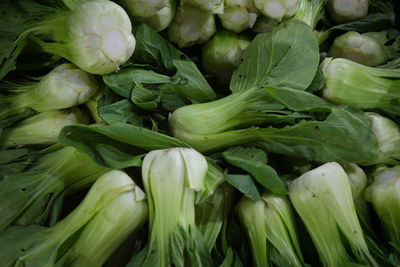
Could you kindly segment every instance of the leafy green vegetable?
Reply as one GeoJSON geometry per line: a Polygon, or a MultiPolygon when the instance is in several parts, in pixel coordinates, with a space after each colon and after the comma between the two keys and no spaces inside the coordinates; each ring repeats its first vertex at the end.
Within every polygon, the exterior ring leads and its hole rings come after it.
{"type": "Polygon", "coordinates": [[[190,148],[173,148],[169,149],[150,151],[143,160],[142,173],[143,181],[149,204],[149,222],[150,234],[146,257],[141,265],[146,266],[185,266],[189,263],[194,266],[202,266],[211,264],[210,249],[204,239],[196,225],[195,216],[195,206],[196,194],[204,189],[204,182],[207,171],[207,161],[201,154],[190,148]]]}
{"type": "Polygon", "coordinates": [[[10,172],[5,174],[0,181],[0,210],[2,215],[0,219],[0,231],[12,224],[26,225],[31,224],[44,224],[46,221],[56,200],[63,197],[63,192],[73,187],[76,192],[86,187],[109,169],[96,165],[91,159],[84,154],[77,151],[72,147],[64,148],[45,154],[37,160],[35,164],[27,170],[22,172],[10,172]]]}
{"type": "Polygon", "coordinates": [[[271,167],[267,165],[267,160],[265,152],[259,149],[251,148],[236,147],[232,147],[222,153],[223,157],[228,163],[232,165],[240,168],[249,173],[255,180],[266,188],[275,193],[282,194],[288,193],[283,182],[279,177],[275,170],[271,167]]]}
{"type": "Polygon", "coordinates": [[[116,168],[123,168],[131,166],[141,166],[140,158],[148,151],[173,147],[188,147],[185,143],[174,138],[143,128],[138,127],[130,124],[120,123],[116,123],[109,126],[80,126],[78,125],[65,127],[61,132],[59,138],[61,143],[67,146],[73,146],[79,151],[85,153],[98,163],[104,166],[116,168]]]}
{"type": "MultiPolygon", "coordinates": [[[[54,1],[50,3],[42,3],[31,0],[20,0],[12,3],[21,7],[22,15],[12,22],[16,24],[13,29],[15,38],[1,60],[2,68],[0,72],[4,74],[12,69],[23,43],[30,37],[41,47],[43,51],[63,57],[88,72],[95,74],[105,74],[117,71],[120,65],[126,62],[133,53],[135,46],[135,38],[131,32],[132,28],[130,20],[123,8],[113,2],[101,0],[95,1],[72,1],[68,0],[54,1]]],[[[7,0],[7,4],[12,5],[7,0]]]]}
{"type": "Polygon", "coordinates": [[[78,266],[83,263],[89,263],[94,266],[101,266],[108,257],[131,232],[143,224],[147,216],[147,205],[143,191],[137,187],[125,172],[114,170],[105,174],[98,179],[79,206],[66,217],[51,228],[45,228],[33,225],[24,227],[18,226],[13,226],[0,233],[0,256],[4,267],[23,265],[27,266],[62,265],[78,266]],[[98,238],[99,231],[105,237],[113,237],[112,241],[108,238],[98,238]]]}
{"type": "Polygon", "coordinates": [[[304,223],[318,251],[322,264],[326,266],[352,266],[356,263],[371,266],[378,266],[369,251],[354,205],[351,188],[348,177],[341,166],[334,162],[330,162],[306,173],[294,180],[291,184],[289,190],[289,195],[293,205],[304,223]],[[346,250],[349,246],[350,251],[346,250]]]}
{"type": "Polygon", "coordinates": [[[278,195],[267,192],[265,192],[260,200],[255,201],[244,197],[240,200],[237,206],[237,212],[245,233],[249,239],[255,266],[304,266],[305,264],[302,255],[296,231],[294,216],[289,200],[286,196],[278,195]]]}

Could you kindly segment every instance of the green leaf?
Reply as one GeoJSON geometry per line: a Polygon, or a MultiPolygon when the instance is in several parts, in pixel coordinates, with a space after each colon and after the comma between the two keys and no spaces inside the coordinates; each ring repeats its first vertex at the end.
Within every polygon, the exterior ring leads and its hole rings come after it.
{"type": "Polygon", "coordinates": [[[129,123],[139,127],[143,127],[143,117],[136,114],[138,108],[133,104],[129,102],[130,101],[126,99],[107,105],[99,107],[99,114],[102,119],[108,124],[121,123],[129,123]]]}
{"type": "Polygon", "coordinates": [[[223,158],[230,164],[237,167],[242,169],[250,174],[255,180],[266,188],[275,193],[282,194],[287,194],[287,190],[284,183],[273,168],[267,165],[267,158],[265,152],[259,149],[255,148],[233,147],[222,153],[223,158]]]}
{"type": "Polygon", "coordinates": [[[131,99],[134,104],[135,104],[139,107],[146,110],[153,110],[157,108],[160,100],[159,97],[160,92],[154,91],[156,90],[151,90],[139,83],[136,83],[132,91],[131,99]]]}
{"type": "Polygon", "coordinates": [[[325,80],[323,74],[321,70],[318,70],[312,82],[308,88],[307,87],[306,91],[311,92],[315,92],[320,90],[324,88],[325,84],[325,80]]]}
{"type": "Polygon", "coordinates": [[[170,77],[163,75],[157,73],[149,70],[138,69],[134,68],[128,68],[130,69],[125,69],[118,72],[118,73],[106,75],[103,76],[103,81],[116,93],[124,97],[128,98],[132,95],[132,90],[138,83],[145,84],[157,84],[170,83],[171,81],[170,77]]]}
{"type": "Polygon", "coordinates": [[[186,105],[186,104],[182,98],[182,97],[176,94],[163,94],[165,95],[161,95],[160,104],[161,102],[161,107],[170,112],[172,112],[181,107],[186,105]]]}
{"type": "Polygon", "coordinates": [[[173,64],[173,60],[178,59],[183,59],[187,58],[184,54],[177,49],[171,44],[163,38],[149,26],[145,24],[141,24],[136,28],[135,35],[136,41],[136,45],[134,53],[132,57],[134,62],[144,63],[162,67],[168,71],[175,71],[175,68],[173,64]]]}
{"type": "Polygon", "coordinates": [[[393,26],[393,21],[391,17],[386,14],[378,13],[373,13],[375,14],[370,14],[358,20],[342,24],[337,25],[331,28],[333,30],[356,31],[362,33],[367,32],[371,32],[384,30],[393,26]]]}
{"type": "Polygon", "coordinates": [[[246,50],[243,57],[243,61],[233,75],[230,86],[232,92],[239,92],[249,90],[256,87],[264,87],[268,85],[304,90],[310,85],[316,73],[319,63],[319,48],[318,43],[311,27],[301,21],[294,19],[290,19],[276,27],[271,32],[259,34],[255,37],[251,44],[246,50]]]}
{"type": "Polygon", "coordinates": [[[270,86],[269,85],[266,89],[267,94],[283,105],[290,110],[294,111],[298,111],[327,112],[331,112],[332,105],[321,98],[309,92],[292,89],[286,88],[281,88],[270,86]]]}
{"type": "Polygon", "coordinates": [[[146,129],[129,124],[121,123],[116,123],[109,126],[88,126],[76,125],[64,127],[59,136],[59,139],[62,144],[75,147],[79,151],[85,153],[98,163],[104,166],[114,168],[120,168],[140,165],[139,158],[144,154],[151,150],[164,149],[172,147],[187,147],[186,144],[172,137],[146,129]]]}
{"type": "Polygon", "coordinates": [[[226,181],[241,192],[246,196],[253,200],[260,200],[261,196],[253,180],[250,176],[251,175],[236,175],[226,174],[225,177],[226,181]]]}
{"type": "Polygon", "coordinates": [[[195,103],[207,102],[216,99],[216,95],[202,74],[198,69],[196,64],[162,37],[150,27],[144,24],[137,27],[135,35],[137,42],[133,57],[133,61],[152,65],[154,69],[159,69],[160,72],[172,77],[173,82],[165,87],[169,93],[175,93],[186,97],[195,103]]]}
{"type": "Polygon", "coordinates": [[[256,145],[270,152],[292,156],[320,162],[336,161],[341,163],[362,162],[376,159],[378,155],[378,145],[376,137],[372,132],[370,122],[363,112],[345,106],[340,107],[332,107],[332,111],[324,121],[303,121],[295,125],[282,128],[248,129],[251,131],[255,131],[262,136],[264,141],[257,142],[256,145]]]}
{"type": "MultiPolygon", "coordinates": [[[[35,225],[31,225],[29,226],[13,226],[8,228],[4,231],[0,233],[0,257],[2,266],[7,267],[16,266],[16,261],[26,253],[25,251],[29,248],[29,249],[33,248],[38,245],[39,241],[31,237],[47,228],[35,225]]],[[[48,260],[51,256],[52,252],[48,250],[48,253],[39,255],[41,257],[36,258],[35,262],[29,262],[33,264],[28,266],[46,266],[48,260]]]]}
{"type": "Polygon", "coordinates": [[[8,150],[0,151],[0,164],[4,164],[9,163],[23,156],[28,155],[31,151],[28,149],[22,148],[20,149],[12,149],[8,150]]]}
{"type": "Polygon", "coordinates": [[[197,67],[192,61],[188,60],[173,60],[173,64],[176,69],[176,73],[172,78],[174,82],[165,86],[167,90],[186,97],[194,103],[199,103],[211,101],[217,98],[213,90],[197,67]]]}

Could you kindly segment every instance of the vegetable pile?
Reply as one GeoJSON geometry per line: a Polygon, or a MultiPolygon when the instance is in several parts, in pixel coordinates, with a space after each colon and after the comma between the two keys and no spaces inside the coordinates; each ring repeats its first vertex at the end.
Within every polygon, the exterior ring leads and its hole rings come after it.
{"type": "Polygon", "coordinates": [[[0,267],[85,266],[134,267],[227,266],[329,266],[400,266],[400,31],[399,3],[390,0],[44,0],[1,0],[0,5],[0,267]]]}

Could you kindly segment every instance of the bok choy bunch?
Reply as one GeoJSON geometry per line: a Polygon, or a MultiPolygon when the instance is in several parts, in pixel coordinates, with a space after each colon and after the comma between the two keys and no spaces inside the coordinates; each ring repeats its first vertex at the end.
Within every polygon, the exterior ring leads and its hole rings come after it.
{"type": "Polygon", "coordinates": [[[378,146],[376,138],[372,133],[369,120],[362,112],[345,107],[334,107],[318,97],[305,91],[310,85],[316,74],[319,62],[318,43],[311,27],[295,18],[282,23],[269,33],[258,34],[244,53],[243,61],[233,74],[230,84],[231,94],[212,102],[188,105],[175,110],[170,118],[170,127],[174,136],[202,152],[209,152],[234,145],[250,143],[268,151],[316,161],[338,160],[348,162],[360,161],[364,158],[373,159],[377,158],[378,146]],[[282,127],[270,127],[278,124],[282,127]]]}
{"type": "Polygon", "coordinates": [[[340,104],[346,104],[357,108],[366,109],[380,109],[388,113],[397,114],[400,110],[399,100],[400,94],[400,70],[395,68],[389,68],[371,67],[365,66],[344,58],[326,58],[321,64],[321,69],[325,79],[325,86],[323,93],[324,98],[332,102],[340,104]]]}
{"type": "Polygon", "coordinates": [[[89,120],[86,114],[76,107],[69,110],[56,110],[39,113],[20,122],[14,126],[4,129],[0,139],[0,144],[5,147],[21,146],[26,145],[48,145],[57,143],[58,139],[58,135],[64,126],[75,124],[88,124],[89,120]]]}
{"type": "Polygon", "coordinates": [[[150,231],[149,242],[146,249],[146,256],[141,266],[153,266],[157,267],[174,266],[186,266],[190,263],[193,266],[208,266],[211,262],[209,250],[203,237],[197,228],[195,216],[195,205],[197,194],[204,189],[204,182],[207,171],[207,161],[202,155],[193,149],[185,148],[173,148],[162,150],[155,150],[148,153],[143,160],[142,171],[142,177],[149,204],[149,223],[150,231]]]}
{"type": "MultiPolygon", "coordinates": [[[[39,112],[45,112],[69,108],[87,102],[96,92],[99,86],[95,77],[79,69],[75,66],[69,63],[65,63],[58,66],[50,72],[42,77],[38,78],[32,78],[20,81],[14,81],[6,80],[1,83],[0,86],[7,90],[9,94],[0,96],[0,127],[8,126],[8,119],[14,115],[21,114],[30,109],[39,112]]],[[[40,115],[41,118],[46,115],[40,115]]]]}
{"type": "Polygon", "coordinates": [[[392,32],[393,31],[373,32],[360,34],[360,33],[353,31],[349,31],[344,34],[336,38],[329,50],[329,56],[336,58],[345,58],[367,66],[376,66],[382,64],[391,59],[395,58],[399,55],[397,50],[400,49],[394,46],[386,45],[389,41],[395,39],[396,31],[392,32]]]}
{"type": "Polygon", "coordinates": [[[144,223],[147,218],[148,209],[144,193],[125,172],[117,170],[113,170],[104,174],[93,185],[79,206],[72,211],[69,215],[50,228],[46,228],[34,225],[26,226],[13,226],[0,233],[0,256],[3,267],[21,266],[102,266],[115,249],[134,231],[144,223]],[[12,242],[8,239],[13,236],[12,242]]]}
{"type": "Polygon", "coordinates": [[[370,266],[378,266],[370,254],[360,223],[358,219],[352,196],[352,192],[349,180],[343,168],[338,163],[327,163],[319,167],[304,174],[293,181],[289,188],[289,193],[290,199],[305,225],[318,251],[321,261],[324,266],[355,266],[358,264],[370,266]]]}
{"type": "Polygon", "coordinates": [[[399,219],[400,211],[400,166],[394,166],[396,167],[382,169],[375,174],[373,178],[373,182],[366,190],[366,199],[371,202],[382,224],[384,232],[389,238],[393,250],[396,254],[400,253],[400,217],[399,219]]]}
{"type": "MultiPolygon", "coordinates": [[[[43,51],[65,58],[83,70],[95,74],[105,74],[117,71],[132,55],[135,47],[135,39],[132,33],[131,21],[124,9],[112,1],[104,0],[68,0],[52,1],[46,5],[30,0],[17,0],[23,13],[20,20],[16,20],[9,31],[16,36],[16,40],[10,45],[8,53],[13,57],[5,57],[0,64],[0,79],[11,69],[18,55],[15,49],[27,42],[30,37],[39,45],[43,51]]],[[[10,4],[8,0],[1,5],[10,4]]]]}

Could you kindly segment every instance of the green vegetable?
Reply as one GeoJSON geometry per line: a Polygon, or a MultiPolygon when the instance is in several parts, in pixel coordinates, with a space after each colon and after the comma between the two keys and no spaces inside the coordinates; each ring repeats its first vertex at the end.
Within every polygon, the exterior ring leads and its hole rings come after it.
{"type": "Polygon", "coordinates": [[[364,109],[380,109],[386,112],[396,114],[400,111],[399,99],[400,95],[400,70],[396,69],[372,67],[365,66],[346,59],[340,58],[333,59],[327,57],[321,64],[321,69],[325,79],[325,87],[323,91],[324,98],[332,102],[342,104],[347,104],[354,107],[364,109]]]}
{"type": "Polygon", "coordinates": [[[305,225],[318,251],[321,261],[324,266],[354,266],[358,264],[377,266],[368,249],[367,244],[364,238],[362,229],[357,216],[352,196],[351,188],[348,177],[342,167],[338,164],[333,162],[325,164],[304,174],[292,182],[289,188],[289,193],[290,199],[305,225]],[[348,244],[351,251],[346,250],[348,244]]]}
{"type": "Polygon", "coordinates": [[[173,19],[175,14],[176,4],[176,0],[158,0],[154,1],[132,0],[124,0],[123,2],[126,8],[129,15],[133,16],[134,21],[138,21],[146,23],[152,27],[155,31],[161,31],[167,28],[173,19]]]}
{"type": "Polygon", "coordinates": [[[319,57],[316,38],[309,26],[297,20],[290,20],[277,26],[273,32],[258,35],[247,49],[242,63],[234,73],[230,85],[232,94],[212,102],[185,106],[176,110],[170,118],[170,127],[174,136],[202,152],[212,151],[233,145],[251,143],[271,152],[318,161],[360,162],[364,158],[375,159],[377,155],[377,141],[370,128],[370,123],[363,113],[346,107],[333,107],[318,97],[305,91],[315,77],[319,57]],[[282,123],[288,127],[249,128],[245,127],[263,124],[268,125],[282,123]],[[314,111],[318,112],[319,116],[309,113],[314,111]]]}
{"type": "Polygon", "coordinates": [[[328,0],[299,0],[299,6],[294,18],[298,19],[306,23],[311,27],[315,29],[319,21],[320,21],[325,18],[325,8],[328,0]]]}
{"type": "Polygon", "coordinates": [[[58,110],[39,113],[20,122],[16,125],[5,129],[2,134],[0,141],[1,146],[8,147],[28,145],[47,145],[56,143],[58,140],[58,134],[64,126],[75,124],[88,124],[88,117],[79,108],[75,108],[68,110],[58,110]]]}
{"type": "Polygon", "coordinates": [[[226,183],[223,183],[214,190],[210,196],[198,203],[195,207],[195,217],[197,228],[202,235],[208,249],[211,252],[215,245],[217,239],[222,229],[224,224],[227,224],[228,220],[228,216],[230,212],[232,206],[233,198],[234,193],[233,188],[226,183]]]}
{"type": "MultiPolygon", "coordinates": [[[[255,148],[231,147],[222,153],[222,157],[231,165],[239,168],[250,174],[252,178],[265,188],[274,193],[279,194],[287,194],[287,190],[284,183],[273,168],[267,165],[267,155],[263,150],[255,148]]],[[[230,180],[228,176],[228,183],[230,180]]]]}
{"type": "Polygon", "coordinates": [[[365,197],[365,191],[367,184],[367,177],[364,171],[357,164],[351,163],[349,164],[342,164],[342,167],[346,173],[349,180],[350,185],[355,208],[362,227],[366,229],[369,233],[373,232],[372,224],[370,218],[365,197]]]}
{"type": "Polygon", "coordinates": [[[146,193],[149,201],[149,220],[150,233],[147,254],[142,266],[185,266],[190,263],[193,266],[207,266],[211,264],[211,260],[207,244],[196,226],[195,211],[196,194],[204,189],[204,181],[207,170],[207,162],[205,158],[193,149],[185,148],[173,148],[164,150],[156,150],[148,153],[143,160],[142,171],[142,176],[146,193]]]}
{"type": "Polygon", "coordinates": [[[136,126],[126,123],[116,123],[109,126],[90,126],[76,125],[64,127],[59,136],[60,142],[67,146],[73,146],[79,151],[87,154],[93,160],[102,166],[114,168],[125,168],[133,166],[140,167],[143,155],[152,150],[165,149],[173,147],[188,147],[185,143],[172,137],[147,129],[136,126]]]}
{"type": "Polygon", "coordinates": [[[379,157],[375,161],[363,163],[369,165],[382,163],[393,164],[397,164],[400,160],[400,152],[398,148],[400,144],[400,127],[395,123],[391,120],[385,117],[373,112],[369,112],[365,115],[370,119],[371,123],[372,130],[377,138],[379,146],[379,157]]]}
{"type": "Polygon", "coordinates": [[[15,41],[10,44],[8,54],[13,56],[6,56],[2,61],[0,72],[6,73],[11,70],[8,66],[17,60],[18,53],[14,49],[24,45],[27,38],[31,36],[43,51],[63,57],[89,73],[98,74],[105,74],[117,71],[131,56],[135,47],[135,39],[132,33],[132,27],[128,16],[122,7],[108,0],[79,1],[71,0],[62,0],[63,4],[55,3],[48,5],[42,4],[29,0],[18,0],[24,12],[24,19],[20,21],[14,21],[13,27],[19,32],[15,41]]]}
{"type": "Polygon", "coordinates": [[[258,10],[255,8],[252,0],[224,0],[224,12],[221,14],[217,14],[224,28],[232,31],[238,33],[250,28],[252,28],[257,18],[258,14],[258,10]]]}
{"type": "Polygon", "coordinates": [[[147,205],[143,191],[137,187],[126,173],[114,169],[100,177],[93,185],[79,206],[75,209],[65,218],[52,227],[47,229],[33,225],[24,227],[12,226],[0,234],[0,241],[2,265],[6,267],[11,266],[81,266],[89,264],[93,266],[101,266],[117,247],[135,230],[143,224],[147,217],[147,205]],[[9,242],[11,237],[13,241],[9,242]]]}
{"type": "Polygon", "coordinates": [[[400,226],[399,210],[400,206],[400,193],[399,189],[400,173],[400,166],[394,166],[396,167],[382,169],[375,174],[373,178],[373,182],[366,190],[366,198],[373,206],[375,211],[378,215],[380,220],[382,223],[384,232],[387,234],[390,240],[390,244],[397,255],[400,251],[400,236],[399,232],[400,226]]]}
{"type": "Polygon", "coordinates": [[[108,170],[96,164],[87,156],[70,147],[66,147],[48,153],[39,158],[35,164],[28,170],[21,172],[10,173],[0,179],[0,212],[2,215],[0,218],[0,231],[12,224],[22,225],[35,224],[44,224],[50,215],[57,217],[59,211],[53,209],[55,202],[63,198],[63,194],[69,194],[81,190],[85,188],[108,170]]]}
{"type": "Polygon", "coordinates": [[[338,24],[340,23],[352,21],[365,17],[367,15],[369,6],[369,0],[328,0],[328,8],[330,16],[334,22],[338,24]]]}
{"type": "Polygon", "coordinates": [[[4,81],[3,86],[11,91],[10,95],[0,97],[0,103],[3,107],[0,113],[0,118],[3,119],[8,116],[22,112],[26,109],[29,108],[39,112],[69,108],[87,102],[93,96],[98,89],[98,84],[95,77],[79,69],[73,65],[67,63],[58,66],[46,75],[40,78],[35,78],[25,81],[18,82],[4,81]]]}
{"type": "Polygon", "coordinates": [[[283,19],[284,18],[288,18],[294,15],[297,11],[299,3],[299,0],[253,0],[254,4],[257,9],[264,15],[270,18],[275,19],[279,21],[283,19]]]}
{"type": "Polygon", "coordinates": [[[216,30],[215,19],[213,14],[209,12],[188,5],[184,6],[178,6],[176,14],[172,22],[168,28],[168,36],[170,41],[177,44],[180,48],[192,46],[196,44],[201,44],[205,42],[210,39],[216,30]]]}
{"type": "Polygon", "coordinates": [[[329,51],[329,56],[336,58],[344,58],[369,66],[374,66],[382,64],[388,60],[394,58],[399,55],[394,51],[396,50],[385,45],[391,38],[388,32],[373,32],[361,34],[354,31],[349,31],[335,39],[329,51]]]}
{"type": "Polygon", "coordinates": [[[243,197],[240,201],[237,207],[237,211],[244,230],[248,237],[252,252],[254,264],[256,266],[305,266],[297,236],[293,212],[288,199],[284,196],[277,195],[272,193],[264,192],[262,199],[256,201],[243,197]]]}
{"type": "Polygon", "coordinates": [[[248,38],[244,36],[240,36],[235,34],[228,31],[223,30],[216,33],[211,40],[210,40],[203,46],[202,53],[202,64],[204,68],[207,72],[211,73],[217,76],[218,80],[222,83],[229,83],[231,77],[234,70],[239,66],[242,55],[246,48],[249,46],[250,42],[248,38]]]}
{"type": "Polygon", "coordinates": [[[180,0],[181,4],[184,5],[189,5],[206,11],[215,14],[220,14],[224,12],[224,0],[180,0]]]}

